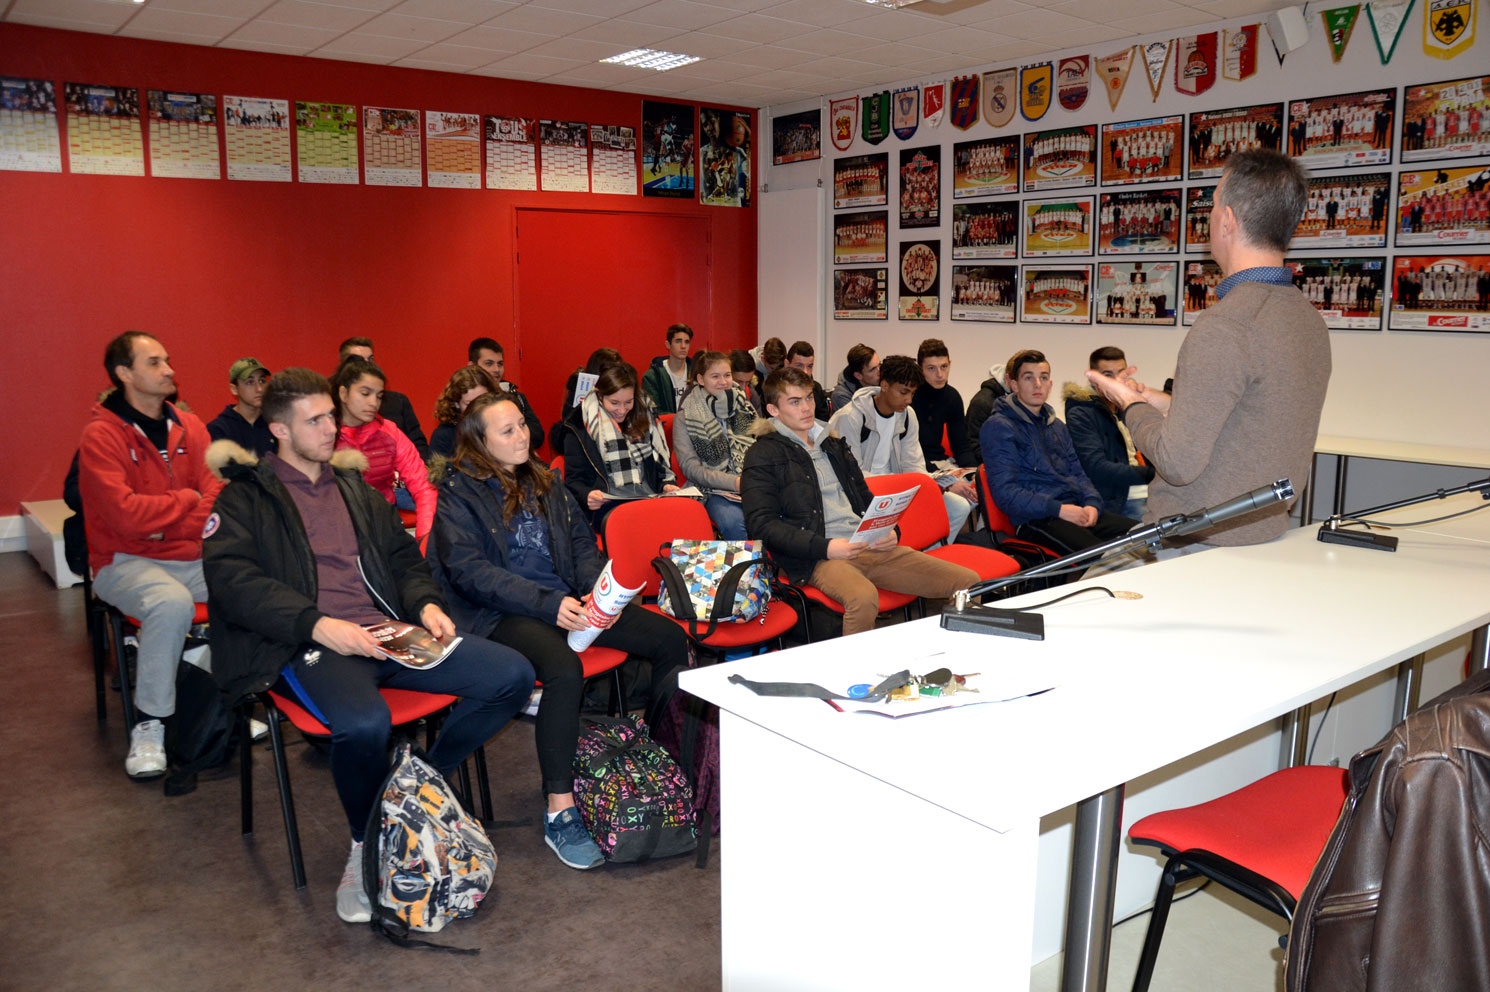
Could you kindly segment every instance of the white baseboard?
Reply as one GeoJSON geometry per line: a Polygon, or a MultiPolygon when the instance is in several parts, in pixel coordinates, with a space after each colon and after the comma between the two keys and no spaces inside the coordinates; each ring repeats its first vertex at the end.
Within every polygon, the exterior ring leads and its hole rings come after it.
{"type": "Polygon", "coordinates": [[[27,550],[23,518],[19,515],[0,517],[0,553],[23,551],[27,550]]]}

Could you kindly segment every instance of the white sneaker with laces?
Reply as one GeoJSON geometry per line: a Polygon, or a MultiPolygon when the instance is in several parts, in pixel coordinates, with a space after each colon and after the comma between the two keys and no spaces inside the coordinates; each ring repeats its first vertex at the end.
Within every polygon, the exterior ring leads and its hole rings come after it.
{"type": "Polygon", "coordinates": [[[168,764],[164,744],[164,726],[160,720],[150,719],[138,723],[132,728],[130,748],[125,764],[127,774],[133,779],[147,779],[159,777],[165,774],[168,764]]]}
{"type": "Polygon", "coordinates": [[[349,923],[362,923],[371,921],[371,906],[363,886],[362,877],[363,843],[355,842],[352,846],[342,878],[337,890],[337,913],[342,920],[349,923]]]}

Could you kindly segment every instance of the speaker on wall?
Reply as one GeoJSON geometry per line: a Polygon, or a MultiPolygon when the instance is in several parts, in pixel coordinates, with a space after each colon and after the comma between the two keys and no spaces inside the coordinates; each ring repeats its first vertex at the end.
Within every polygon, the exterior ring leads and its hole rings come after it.
{"type": "Polygon", "coordinates": [[[1284,7],[1269,15],[1266,21],[1269,34],[1280,57],[1304,46],[1310,37],[1303,7],[1284,7]]]}

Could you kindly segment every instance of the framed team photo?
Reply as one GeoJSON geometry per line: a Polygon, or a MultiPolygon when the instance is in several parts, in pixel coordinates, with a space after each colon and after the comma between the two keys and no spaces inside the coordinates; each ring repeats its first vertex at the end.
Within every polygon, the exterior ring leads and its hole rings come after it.
{"type": "Polygon", "coordinates": [[[821,108],[783,116],[772,119],[772,139],[773,165],[820,159],[821,155],[821,108]]]}
{"type": "Polygon", "coordinates": [[[1161,190],[1126,190],[1100,194],[1099,200],[1098,255],[1166,254],[1178,252],[1180,245],[1181,191],[1177,188],[1161,190]]]}
{"type": "Polygon", "coordinates": [[[1022,201],[1023,257],[1030,258],[1086,256],[1093,254],[1093,196],[1022,201]]]}
{"type": "Polygon", "coordinates": [[[1217,302],[1216,289],[1222,278],[1220,266],[1211,259],[1200,261],[1189,261],[1182,263],[1184,267],[1182,302],[1182,322],[1186,325],[1192,324],[1199,315],[1217,302]]]}
{"type": "Polygon", "coordinates": [[[1391,178],[1387,171],[1361,174],[1309,177],[1305,211],[1290,243],[1290,249],[1353,248],[1380,248],[1386,246],[1391,178]]]}
{"type": "Polygon", "coordinates": [[[1418,330],[1490,333],[1490,255],[1418,255],[1395,257],[1388,327],[1392,330],[1418,330]]]}
{"type": "Polygon", "coordinates": [[[1449,246],[1490,244],[1490,169],[1490,165],[1462,168],[1436,168],[1419,171],[1404,171],[1398,174],[1398,196],[1396,246],[1449,246]]]}
{"type": "Polygon", "coordinates": [[[1185,229],[1184,252],[1189,253],[1205,253],[1210,251],[1210,216],[1214,201],[1216,185],[1189,186],[1185,192],[1185,229]]]}
{"type": "Polygon", "coordinates": [[[884,320],[888,318],[887,281],[887,269],[883,267],[872,268],[833,269],[834,319],[869,319],[884,320]]]}
{"type": "Polygon", "coordinates": [[[1184,119],[1182,115],[1171,116],[1103,125],[1101,131],[1101,182],[1103,186],[1177,181],[1181,178],[1184,141],[1184,119]]]}
{"type": "Polygon", "coordinates": [[[1097,308],[1096,319],[1097,324],[1155,325],[1174,326],[1177,310],[1177,272],[1181,263],[1171,260],[1159,261],[1098,262],[1097,308]]]}
{"type": "Polygon", "coordinates": [[[1330,329],[1381,330],[1385,275],[1387,268],[1386,260],[1380,257],[1360,258],[1287,258],[1284,264],[1293,271],[1295,284],[1325,320],[1330,329]]]}
{"type": "Polygon", "coordinates": [[[1219,178],[1231,155],[1239,151],[1259,148],[1280,151],[1283,128],[1283,103],[1270,103],[1212,111],[1191,112],[1188,119],[1187,179],[1219,178]]]}
{"type": "Polygon", "coordinates": [[[1408,86],[1404,89],[1400,148],[1403,163],[1490,155],[1490,99],[1486,96],[1490,87],[1490,76],[1477,76],[1457,80],[1408,86]]]}
{"type": "Polygon", "coordinates": [[[1289,103],[1288,153],[1308,169],[1332,169],[1391,163],[1396,97],[1395,88],[1298,100],[1289,103]]]}
{"type": "Polygon", "coordinates": [[[956,143],[953,147],[953,199],[1019,193],[1020,171],[1020,138],[1016,135],[956,143]]]}
{"type": "Polygon", "coordinates": [[[1026,322],[1074,324],[1090,324],[1092,315],[1092,264],[1053,264],[1049,265],[1024,265],[1021,274],[1021,319],[1026,322]]]}
{"type": "Polygon", "coordinates": [[[859,206],[886,206],[888,202],[888,153],[841,157],[834,161],[834,209],[859,206]]]}
{"type": "Polygon", "coordinates": [[[899,253],[899,278],[898,317],[902,320],[936,320],[939,315],[940,285],[940,243],[936,241],[917,241],[901,243],[899,253]]]}
{"type": "Polygon", "coordinates": [[[940,168],[941,146],[934,145],[912,149],[901,149],[900,155],[899,198],[900,225],[902,229],[940,226],[940,168]]]}
{"type": "Polygon", "coordinates": [[[1010,264],[998,265],[952,265],[950,318],[956,320],[1011,323],[1015,320],[1016,300],[1019,283],[1018,265],[1010,264]]]}
{"type": "Polygon", "coordinates": [[[1016,258],[1018,254],[1019,212],[1021,207],[1017,201],[996,201],[953,204],[952,259],[991,259],[1016,258]]]}
{"type": "Polygon", "coordinates": [[[1025,192],[1095,186],[1097,167],[1096,143],[1097,125],[1045,130],[1026,133],[1023,137],[1023,188],[1025,192]]]}
{"type": "Polygon", "coordinates": [[[834,214],[834,264],[869,263],[886,263],[888,258],[887,251],[888,210],[834,214]]]}

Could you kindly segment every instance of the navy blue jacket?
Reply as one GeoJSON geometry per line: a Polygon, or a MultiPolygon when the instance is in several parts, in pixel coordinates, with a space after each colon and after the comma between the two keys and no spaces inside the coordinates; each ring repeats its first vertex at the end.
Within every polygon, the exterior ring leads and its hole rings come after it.
{"type": "Polygon", "coordinates": [[[980,441],[994,502],[1008,515],[1014,526],[1059,516],[1062,504],[1096,507],[1103,508],[1103,500],[1084,472],[1065,424],[1055,417],[1049,404],[1043,406],[1038,416],[1030,413],[1012,393],[999,399],[980,432],[980,441]]]}
{"type": "Polygon", "coordinates": [[[1116,416],[1089,388],[1068,382],[1064,392],[1066,423],[1079,460],[1087,476],[1104,501],[1100,508],[1116,514],[1122,514],[1131,487],[1146,485],[1155,475],[1151,465],[1133,465],[1129,463],[1127,446],[1122,436],[1116,416]]]}

